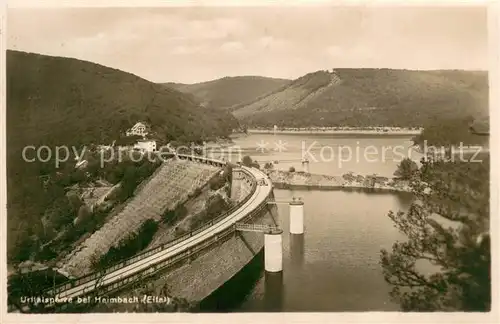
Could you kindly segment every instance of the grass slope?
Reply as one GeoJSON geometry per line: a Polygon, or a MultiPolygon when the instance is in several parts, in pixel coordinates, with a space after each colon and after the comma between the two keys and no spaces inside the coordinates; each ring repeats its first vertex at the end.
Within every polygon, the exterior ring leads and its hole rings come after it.
{"type": "Polygon", "coordinates": [[[450,70],[444,71],[417,71],[382,69],[337,69],[332,72],[320,71],[308,74],[292,82],[278,91],[250,102],[233,107],[232,112],[239,119],[252,126],[266,126],[279,125],[295,127],[343,125],[357,126],[395,125],[400,126],[424,126],[437,118],[442,119],[464,116],[488,116],[488,78],[486,72],[474,72],[450,70]]]}
{"type": "Polygon", "coordinates": [[[217,108],[226,108],[244,103],[279,89],[290,82],[290,80],[271,78],[256,76],[239,76],[237,77],[227,77],[202,83],[190,84],[164,83],[167,87],[171,87],[180,91],[191,94],[201,103],[205,106],[217,108]]]}
{"type": "Polygon", "coordinates": [[[150,122],[152,130],[160,140],[194,140],[210,136],[224,136],[239,125],[237,120],[227,112],[210,109],[210,113],[199,108],[198,103],[182,93],[148,81],[131,74],[92,63],[68,58],[55,57],[15,51],[7,51],[7,169],[9,249],[16,244],[17,232],[29,230],[30,224],[38,223],[46,203],[39,175],[54,172],[54,160],[45,163],[25,162],[21,154],[24,147],[28,145],[40,146],[45,145],[54,150],[56,145],[79,146],[92,143],[103,144],[110,143],[138,120],[144,120],[150,122]]]}

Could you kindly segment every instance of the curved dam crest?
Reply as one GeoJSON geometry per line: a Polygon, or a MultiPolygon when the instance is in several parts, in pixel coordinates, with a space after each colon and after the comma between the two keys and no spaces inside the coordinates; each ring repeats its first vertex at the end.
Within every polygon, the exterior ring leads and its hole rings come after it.
{"type": "MultiPolygon", "coordinates": [[[[132,287],[138,283],[148,283],[148,287],[153,287],[154,293],[184,300],[195,307],[194,311],[212,310],[224,310],[231,301],[226,299],[241,296],[252,287],[239,287],[235,282],[251,268],[254,274],[261,274],[263,270],[262,264],[264,241],[264,235],[260,232],[250,232],[227,229],[212,233],[210,237],[203,239],[203,244],[195,249],[180,250],[172,255],[177,261],[162,265],[164,263],[151,263],[136,277],[133,273],[130,281],[127,277],[120,277],[113,282],[104,284],[102,295],[136,296],[137,292],[132,287]],[[229,289],[229,294],[220,294],[223,289],[229,289]],[[122,280],[126,280],[123,285],[117,284],[122,280]],[[108,291],[107,286],[111,287],[108,291]]],[[[243,168],[233,168],[233,180],[231,184],[231,195],[240,202],[236,208],[240,210],[250,209],[232,222],[276,226],[280,223],[276,205],[268,204],[267,201],[274,198],[273,184],[276,188],[322,190],[346,190],[353,189],[370,190],[409,191],[408,183],[383,177],[355,175],[351,173],[343,176],[335,176],[321,175],[302,172],[290,172],[274,170],[265,172],[255,169],[243,168]],[[255,193],[260,186],[264,185],[265,195],[255,193]],[[257,203],[252,203],[256,196],[261,197],[257,203]],[[264,179],[267,185],[261,183],[264,179]]],[[[183,156],[181,158],[203,163],[222,163],[199,157],[183,156]]],[[[146,254],[145,258],[163,253],[161,248],[157,247],[149,251],[145,251],[139,254],[146,254]]],[[[129,261],[125,261],[124,266],[144,263],[140,257],[135,256],[129,261]]],[[[219,223],[215,222],[211,225],[206,224],[194,232],[202,233],[219,223]]],[[[188,239],[178,238],[173,246],[187,244],[188,239]]],[[[114,271],[121,271],[119,265],[113,265],[109,275],[114,271]]],[[[256,280],[239,281],[247,286],[256,280]]],[[[70,285],[68,292],[77,291],[70,285]]],[[[223,217],[231,218],[232,214],[223,217]]],[[[100,290],[97,295],[102,296],[100,290]]],[[[84,286],[86,281],[82,281],[84,286]]]]}
{"type": "MultiPolygon", "coordinates": [[[[169,296],[186,300],[190,302],[198,302],[210,295],[235,275],[257,256],[261,255],[264,238],[263,233],[243,233],[236,230],[236,223],[252,223],[257,222],[262,225],[277,226],[275,208],[267,205],[267,200],[274,197],[270,179],[262,172],[257,169],[242,167],[236,169],[236,184],[232,184],[236,197],[242,200],[227,212],[195,229],[191,232],[170,242],[138,254],[106,269],[77,278],[45,291],[45,295],[59,300],[70,299],[64,305],[72,305],[71,300],[88,296],[127,295],[126,291],[139,283],[154,280],[156,284],[167,283],[163,290],[169,296]]],[[[178,155],[177,158],[215,165],[225,165],[225,162],[194,156],[184,156],[178,155]]],[[[58,303],[51,302],[48,306],[59,308],[58,303]]],[[[62,306],[62,311],[68,307],[62,306]]]]}

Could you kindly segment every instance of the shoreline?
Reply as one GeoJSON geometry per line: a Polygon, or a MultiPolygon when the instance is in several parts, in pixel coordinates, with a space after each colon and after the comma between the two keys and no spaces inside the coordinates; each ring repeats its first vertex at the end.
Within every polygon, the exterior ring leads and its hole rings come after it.
{"type": "Polygon", "coordinates": [[[287,129],[283,130],[265,129],[248,129],[247,132],[249,134],[283,134],[292,135],[296,134],[309,135],[319,135],[323,134],[332,135],[364,135],[387,136],[413,136],[421,134],[422,130],[417,130],[403,129],[399,130],[363,129],[319,129],[287,129]]]}
{"type": "Polygon", "coordinates": [[[354,186],[340,186],[330,185],[332,186],[324,185],[303,185],[293,184],[277,183],[273,183],[275,189],[284,190],[312,191],[337,191],[360,192],[383,193],[410,193],[410,190],[405,190],[393,188],[385,187],[376,187],[354,186]]]}
{"type": "Polygon", "coordinates": [[[412,192],[407,181],[391,178],[378,176],[376,177],[369,175],[365,176],[348,173],[341,176],[333,176],[300,172],[292,172],[277,170],[267,171],[267,175],[271,178],[274,188],[279,189],[310,190],[333,191],[341,190],[346,191],[360,191],[383,192],[412,192]]]}

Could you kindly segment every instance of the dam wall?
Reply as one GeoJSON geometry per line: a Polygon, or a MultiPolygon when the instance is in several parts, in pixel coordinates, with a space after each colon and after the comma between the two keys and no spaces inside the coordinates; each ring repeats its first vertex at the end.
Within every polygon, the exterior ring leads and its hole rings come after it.
{"type": "Polygon", "coordinates": [[[252,181],[255,181],[251,177],[240,168],[234,167],[232,171],[231,196],[230,199],[235,202],[239,202],[245,197],[250,194],[252,186],[252,181]]]}
{"type": "MultiPolygon", "coordinates": [[[[274,199],[271,181],[265,174],[256,169],[243,167],[242,171],[248,175],[241,177],[240,194],[245,198],[230,209],[188,233],[153,249],[145,250],[133,256],[108,267],[45,289],[39,294],[53,297],[42,303],[36,301],[24,307],[23,312],[64,312],[79,308],[88,310],[101,301],[93,300],[82,305],[73,303],[73,299],[79,298],[112,296],[121,291],[123,297],[134,295],[130,288],[146,288],[143,284],[154,281],[153,286],[162,286],[162,294],[170,298],[178,298],[190,302],[199,302],[211,295],[236,275],[261,253],[264,243],[264,233],[258,232],[246,233],[240,232],[238,224],[245,223],[275,226],[278,224],[276,207],[268,204],[268,199],[274,199]],[[249,194],[245,195],[246,185],[247,181],[250,185],[249,194]]],[[[177,155],[177,159],[207,165],[217,169],[226,164],[224,162],[193,156],[177,155]]],[[[151,203],[151,199],[146,199],[145,203],[151,203]]],[[[141,191],[149,187],[150,182],[141,191]]],[[[195,189],[196,183],[190,188],[195,189]]],[[[166,187],[164,182],[161,187],[166,187]]]]}
{"type": "MultiPolygon", "coordinates": [[[[210,246],[206,251],[168,271],[154,279],[153,286],[164,287],[170,296],[184,299],[191,303],[199,303],[216,293],[222,287],[253,261],[262,257],[264,242],[264,234],[259,232],[247,232],[235,231],[227,237],[210,246]]],[[[273,205],[266,205],[257,212],[255,216],[246,218],[244,223],[262,224],[275,226],[279,223],[277,207],[273,205]]]]}
{"type": "MultiPolygon", "coordinates": [[[[145,290],[150,295],[166,296],[172,301],[179,300],[190,305],[187,310],[214,310],[224,309],[222,305],[237,302],[238,298],[244,297],[251,287],[258,279],[264,268],[263,262],[264,233],[258,232],[237,231],[234,224],[233,230],[229,229],[214,236],[210,244],[169,266],[151,276],[145,277],[134,284],[125,286],[121,289],[115,291],[111,294],[126,297],[142,296],[145,290]]],[[[254,210],[238,221],[238,223],[260,224],[274,226],[279,224],[278,211],[276,206],[263,201],[254,210]]],[[[245,199],[245,190],[249,191],[246,196],[250,197],[255,189],[256,178],[252,178],[250,173],[241,172],[236,168],[236,180],[241,196],[245,199]]],[[[118,305],[108,308],[98,307],[97,311],[109,312],[114,311],[130,311],[137,310],[138,305],[132,304],[128,305],[118,305]]],[[[266,198],[273,199],[275,195],[270,187],[266,198]]],[[[170,311],[166,309],[161,311],[170,311]]],[[[268,185],[272,184],[268,181],[268,185]]]]}

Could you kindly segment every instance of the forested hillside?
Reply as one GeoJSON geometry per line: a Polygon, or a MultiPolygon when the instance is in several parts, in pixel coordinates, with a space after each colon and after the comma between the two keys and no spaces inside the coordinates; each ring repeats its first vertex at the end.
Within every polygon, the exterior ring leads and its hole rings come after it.
{"type": "Polygon", "coordinates": [[[331,71],[321,71],[310,73],[293,81],[288,85],[267,96],[233,107],[232,111],[237,118],[251,126],[271,126],[275,125],[293,127],[324,126],[376,126],[380,125],[397,126],[424,126],[438,119],[443,119],[472,116],[488,116],[488,78],[486,72],[455,71],[419,71],[380,69],[335,69],[331,71]]]}
{"type": "MultiPolygon", "coordinates": [[[[148,122],[155,137],[162,142],[173,140],[184,142],[229,135],[232,129],[238,126],[237,120],[228,113],[220,110],[202,110],[196,101],[182,93],[148,81],[131,74],[92,63],[68,58],[55,57],[15,51],[7,51],[7,137],[8,249],[11,257],[12,248],[21,246],[19,239],[25,239],[39,228],[41,217],[54,199],[54,191],[49,192],[44,184],[44,180],[65,168],[55,169],[55,147],[63,145],[80,150],[87,144],[109,144],[120,136],[129,127],[139,120],[148,122]],[[52,149],[52,159],[43,163],[39,161],[27,162],[22,158],[23,148],[29,145],[39,147],[44,145],[52,149]]],[[[57,197],[64,200],[64,191],[57,190],[57,197]]],[[[73,155],[68,164],[74,164],[73,155]]]]}
{"type": "Polygon", "coordinates": [[[216,108],[220,109],[227,108],[250,101],[262,96],[273,92],[281,88],[290,82],[290,80],[255,76],[240,76],[236,77],[226,77],[219,79],[200,83],[192,84],[166,83],[164,85],[186,93],[192,94],[203,106],[216,108]]]}

